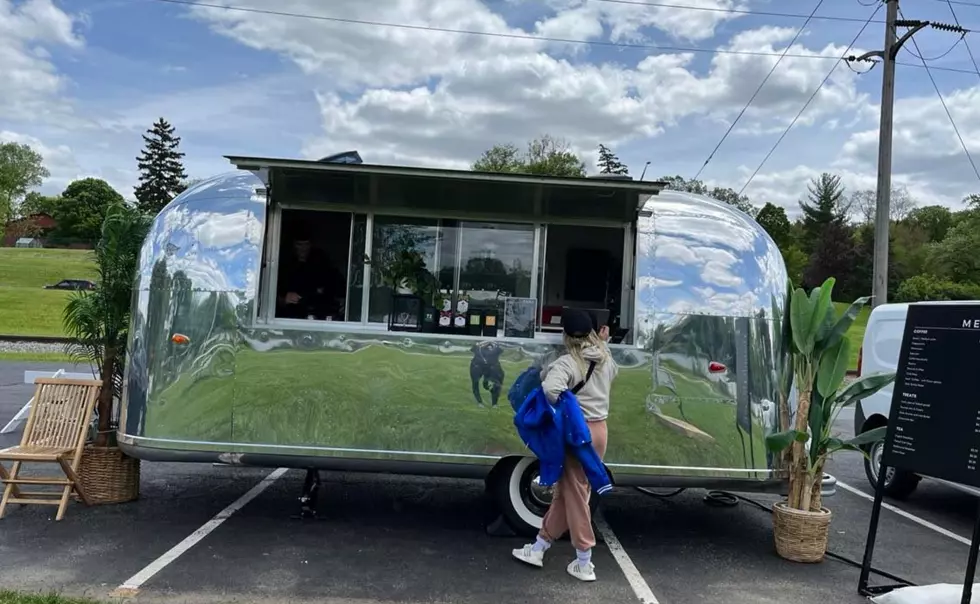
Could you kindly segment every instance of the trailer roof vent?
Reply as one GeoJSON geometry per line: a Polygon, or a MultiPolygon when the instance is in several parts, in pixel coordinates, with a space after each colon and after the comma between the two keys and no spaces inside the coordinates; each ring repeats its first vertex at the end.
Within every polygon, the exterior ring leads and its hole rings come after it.
{"type": "Polygon", "coordinates": [[[350,150],[321,158],[316,161],[326,163],[363,164],[362,158],[356,150],[350,150]]]}

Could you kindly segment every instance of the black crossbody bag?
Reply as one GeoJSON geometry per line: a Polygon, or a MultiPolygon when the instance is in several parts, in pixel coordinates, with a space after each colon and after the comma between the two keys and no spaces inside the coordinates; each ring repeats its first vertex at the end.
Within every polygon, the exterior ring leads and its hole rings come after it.
{"type": "Polygon", "coordinates": [[[572,394],[577,394],[585,385],[592,375],[594,371],[596,365],[596,361],[591,361],[586,375],[584,379],[574,386],[571,390],[572,394]]]}

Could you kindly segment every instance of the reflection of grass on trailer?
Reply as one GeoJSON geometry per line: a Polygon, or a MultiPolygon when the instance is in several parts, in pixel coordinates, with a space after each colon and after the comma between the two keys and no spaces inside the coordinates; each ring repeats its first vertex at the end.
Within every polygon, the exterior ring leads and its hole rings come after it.
{"type": "MultiPolygon", "coordinates": [[[[337,352],[314,355],[286,350],[267,353],[241,352],[236,359],[235,389],[229,389],[219,380],[183,376],[161,394],[161,405],[149,411],[146,424],[157,434],[178,436],[192,434],[202,441],[274,442],[283,446],[328,443],[337,448],[374,449],[452,453],[471,450],[474,442],[486,446],[482,453],[490,456],[519,452],[523,447],[513,426],[513,412],[505,400],[496,408],[476,406],[467,383],[445,380],[447,369],[465,373],[470,357],[462,356],[433,363],[430,357],[372,345],[354,354],[337,352]]],[[[613,387],[607,463],[615,473],[618,464],[645,464],[662,466],[743,467],[743,445],[733,430],[735,406],[718,404],[719,393],[674,365],[668,368],[674,380],[674,392],[683,399],[683,417],[678,399],[663,386],[654,393],[671,401],[659,407],[665,415],[688,422],[711,436],[710,441],[685,435],[659,421],[640,404],[650,392],[650,366],[622,370],[613,387]]],[[[507,376],[514,377],[527,366],[527,362],[502,361],[507,376]]],[[[754,442],[756,459],[765,458],[764,444],[758,438],[754,442]]]]}
{"type": "Polygon", "coordinates": [[[158,214],[142,253],[118,443],[130,456],[163,461],[212,461],[309,469],[305,494],[315,493],[316,468],[484,478],[506,518],[520,532],[539,526],[548,500],[536,487],[536,464],[517,435],[506,391],[523,370],[562,352],[559,312],[569,305],[610,313],[616,337],[611,347],[621,371],[613,386],[606,461],[617,485],[765,490],[779,488],[783,474],[764,449],[765,436],[777,427],[775,374],[787,277],[778,249],[757,223],[721,202],[661,188],[663,184],[604,178],[566,178],[254,158],[230,158],[241,170],[191,187],[158,214]],[[284,310],[293,272],[280,272],[306,250],[311,248],[345,277],[324,313],[309,301],[302,312],[284,310]],[[409,331],[393,331],[390,319],[407,311],[400,303],[413,297],[421,312],[409,331]]]}

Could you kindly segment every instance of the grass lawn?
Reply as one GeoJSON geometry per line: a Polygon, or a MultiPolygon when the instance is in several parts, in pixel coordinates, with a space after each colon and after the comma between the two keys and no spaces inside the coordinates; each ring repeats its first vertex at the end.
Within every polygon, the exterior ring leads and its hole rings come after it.
{"type": "Polygon", "coordinates": [[[98,604],[96,600],[65,597],[52,593],[48,594],[29,594],[3,590],[0,593],[0,604],[98,604]]]}
{"type": "MultiPolygon", "coordinates": [[[[870,312],[870,307],[865,306],[859,314],[847,334],[850,341],[850,360],[849,369],[856,370],[859,352],[862,345],[865,332],[870,312]]],[[[835,302],[834,304],[838,316],[843,314],[851,304],[835,302]]]]}
{"type": "Polygon", "coordinates": [[[37,249],[24,248],[0,248],[0,334],[63,336],[62,313],[69,292],[57,290],[45,290],[42,286],[54,284],[63,279],[95,279],[95,268],[92,262],[92,252],[87,250],[37,249]]]}
{"type": "Polygon", "coordinates": [[[74,362],[67,355],[59,353],[41,352],[10,352],[0,351],[0,361],[27,362],[53,362],[70,363],[74,362]]]}

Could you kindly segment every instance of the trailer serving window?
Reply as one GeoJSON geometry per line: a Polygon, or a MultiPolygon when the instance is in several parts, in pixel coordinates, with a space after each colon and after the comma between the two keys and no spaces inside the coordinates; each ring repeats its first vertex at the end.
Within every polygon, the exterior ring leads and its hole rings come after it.
{"type": "Polygon", "coordinates": [[[607,311],[615,328],[631,325],[635,220],[644,200],[659,189],[659,183],[486,174],[467,172],[240,158],[235,162],[260,174],[267,183],[269,202],[257,322],[328,329],[341,320],[345,328],[504,338],[554,338],[560,330],[560,315],[565,306],[607,311]]]}

